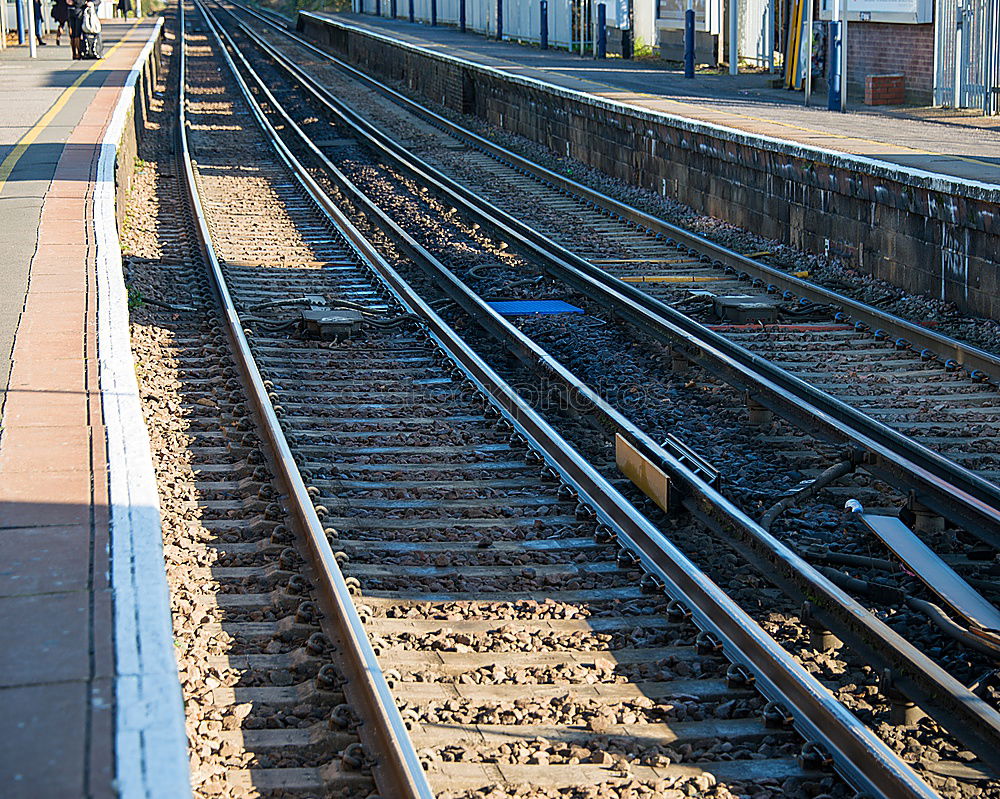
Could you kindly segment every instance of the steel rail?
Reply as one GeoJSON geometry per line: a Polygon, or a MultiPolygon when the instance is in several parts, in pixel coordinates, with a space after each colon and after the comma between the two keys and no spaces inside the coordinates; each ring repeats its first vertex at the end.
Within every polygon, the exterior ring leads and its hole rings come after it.
{"type": "MultiPolygon", "coordinates": [[[[645,230],[659,234],[693,250],[707,262],[761,279],[783,291],[792,291],[794,295],[817,303],[836,306],[850,320],[861,321],[872,328],[892,331],[894,338],[904,338],[918,350],[926,350],[931,357],[944,363],[951,359],[968,372],[978,371],[994,385],[1000,385],[1000,356],[845,296],[812,282],[784,272],[643,211],[546,168],[467,129],[431,110],[330,54],[286,27],[279,30],[297,43],[332,61],[381,94],[398,103],[425,120],[516,168],[526,171],[553,187],[578,195],[645,230]]],[[[299,15],[328,25],[331,20],[302,9],[299,15]]],[[[233,4],[269,23],[258,10],[237,2],[233,4]]]]}
{"type": "MultiPolygon", "coordinates": [[[[829,441],[848,444],[857,449],[856,457],[875,475],[911,494],[921,503],[1000,549],[1000,487],[779,367],[590,263],[492,204],[411,153],[344,104],[299,67],[286,61],[280,64],[319,95],[333,114],[360,133],[373,149],[426,186],[548,266],[550,272],[657,339],[683,351],[686,356],[798,426],[829,441]]],[[[275,29],[354,74],[354,69],[282,28],[275,29]]]]}
{"type": "MultiPolygon", "coordinates": [[[[842,705],[656,529],[458,336],[405,282],[358,231],[345,225],[351,240],[409,310],[418,314],[437,343],[491,402],[597,513],[598,518],[614,530],[619,540],[634,550],[647,568],[658,575],[673,596],[685,599],[703,626],[717,634],[727,654],[737,662],[747,664],[758,679],[765,695],[788,704],[799,726],[812,740],[822,741],[855,786],[881,796],[935,796],[934,792],[842,705]]],[[[281,108],[224,30],[222,32],[272,108],[281,108]]],[[[322,193],[313,196],[332,216],[336,206],[322,193]]],[[[281,109],[285,125],[295,125],[281,109]]]]}
{"type": "MultiPolygon", "coordinates": [[[[528,354],[528,359],[544,366],[566,382],[670,469],[673,476],[691,492],[691,510],[702,517],[709,516],[716,526],[739,527],[758,536],[759,543],[768,543],[767,554],[782,570],[806,575],[810,597],[828,597],[833,605],[842,611],[848,626],[870,626],[880,646],[864,647],[879,657],[887,643],[891,651],[905,653],[892,664],[904,664],[903,672],[926,668],[933,676],[930,694],[941,692],[953,698],[963,725],[989,729],[991,708],[889,629],[764,530],[671,454],[664,451],[545,352],[489,307],[357,189],[324,155],[283,109],[225,30],[230,45],[274,113],[280,116],[283,130],[292,131],[334,178],[339,188],[380,227],[391,235],[414,260],[432,265],[450,294],[485,327],[501,334],[512,348],[528,354]]],[[[603,500],[605,519],[618,521],[619,539],[632,547],[646,568],[676,590],[670,593],[689,602],[698,595],[698,587],[683,579],[692,566],[671,543],[666,554],[662,546],[670,543],[643,518],[638,529],[629,525],[634,508],[623,514],[617,502],[603,500]],[[676,565],[683,558],[683,568],[676,565]]],[[[703,624],[721,633],[729,617],[709,614],[695,599],[696,613],[703,624]]],[[[576,477],[570,481],[579,492],[593,498],[593,489],[585,488],[599,475],[587,465],[587,481],[576,477]]],[[[970,746],[990,752],[996,750],[991,742],[978,739],[970,746]]],[[[1000,737],[1000,717],[993,719],[993,741],[1000,737]]],[[[768,684],[777,692],[780,682],[772,672],[768,684]]],[[[815,730],[812,717],[802,720],[803,729],[815,730]]],[[[565,442],[561,443],[554,460],[559,464],[565,442]]],[[[731,630],[727,640],[738,641],[739,637],[731,630]]],[[[237,23],[253,40],[253,35],[237,19],[237,23]]],[[[546,423],[531,418],[533,428],[546,423]]],[[[792,704],[792,712],[797,718],[801,710],[792,704]]],[[[542,450],[551,462],[552,450],[542,450]]],[[[564,478],[572,471],[562,468],[564,478]]],[[[524,404],[517,398],[517,408],[524,404]]]]}
{"type": "MultiPolygon", "coordinates": [[[[514,352],[549,371],[587,401],[654,460],[664,466],[686,495],[684,503],[690,512],[716,529],[737,532],[750,548],[751,560],[791,595],[806,598],[817,608],[815,614],[857,651],[893,674],[894,686],[924,706],[935,708],[937,717],[971,748],[1000,772],[1000,714],[840,590],[805,561],[753,521],[677,459],[677,451],[665,451],[496,312],[410,236],[333,165],[282,108],[234,45],[234,49],[288,130],[292,131],[329,173],[346,196],[399,244],[416,263],[431,268],[450,296],[491,333],[502,336],[514,352]]],[[[245,34],[258,46],[268,48],[266,44],[227,10],[245,34]]],[[[277,64],[284,57],[271,53],[277,64]]]]}
{"type": "MultiPolygon", "coordinates": [[[[616,278],[524,224],[413,155],[335,99],[304,72],[301,77],[337,105],[335,112],[363,133],[373,146],[404,170],[477,217],[497,233],[514,239],[521,249],[548,263],[555,274],[651,335],[682,349],[688,357],[719,377],[754,396],[762,404],[799,426],[832,441],[853,445],[868,471],[912,494],[916,500],[1000,549],[1000,487],[808,383],[691,319],[639,289],[616,278]]],[[[430,112],[307,41],[237,3],[233,3],[297,43],[418,112],[426,119],[468,139],[475,146],[499,153],[517,169],[530,169],[531,163],[430,112]]],[[[609,204],[623,212],[629,207],[534,165],[545,180],[558,180],[587,196],[591,202],[609,204]]],[[[961,347],[963,352],[994,360],[1000,370],[1000,359],[900,319],[911,337],[920,331],[935,338],[941,346],[961,347]]],[[[749,259],[659,220],[674,239],[683,233],[693,242],[756,264],[749,259]]],[[[780,275],[809,287],[813,285],[758,263],[771,280],[780,275]]],[[[867,307],[822,288],[843,305],[858,309],[867,307]]],[[[891,324],[888,314],[869,308],[879,318],[878,324],[891,324]]],[[[649,223],[659,221],[643,214],[649,223]]]]}
{"type": "MultiPolygon", "coordinates": [[[[368,755],[378,754],[374,770],[378,785],[384,795],[409,799],[432,799],[433,795],[404,723],[353,602],[350,592],[288,444],[252,353],[211,241],[211,236],[195,180],[187,135],[185,78],[186,74],[184,0],[180,1],[180,70],[179,123],[180,151],[188,196],[194,215],[199,242],[219,297],[234,352],[263,434],[270,447],[277,470],[288,492],[287,501],[303,532],[312,558],[317,584],[340,643],[340,652],[347,661],[349,681],[345,688],[361,707],[361,738],[368,745],[368,755]]],[[[206,14],[205,19],[211,29],[212,24],[206,14]]]]}

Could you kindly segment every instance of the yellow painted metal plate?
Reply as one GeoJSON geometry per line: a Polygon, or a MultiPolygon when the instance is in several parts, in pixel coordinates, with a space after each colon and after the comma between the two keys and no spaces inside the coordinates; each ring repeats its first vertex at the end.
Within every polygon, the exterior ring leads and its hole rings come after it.
{"type": "Polygon", "coordinates": [[[664,470],[655,464],[625,438],[616,433],[616,463],[621,472],[649,498],[665,511],[669,510],[670,479],[664,470]]]}
{"type": "Polygon", "coordinates": [[[685,258],[642,258],[620,259],[592,259],[591,262],[595,264],[697,264],[701,262],[697,259],[689,257],[685,258]]]}
{"type": "Polygon", "coordinates": [[[719,282],[725,278],[714,276],[698,276],[694,275],[690,276],[678,275],[645,275],[643,276],[628,276],[620,278],[623,282],[630,283],[688,283],[711,282],[719,282]]]}

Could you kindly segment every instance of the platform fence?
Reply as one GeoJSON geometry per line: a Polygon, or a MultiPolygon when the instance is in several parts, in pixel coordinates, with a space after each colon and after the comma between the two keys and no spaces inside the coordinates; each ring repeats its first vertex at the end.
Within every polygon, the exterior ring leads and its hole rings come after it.
{"type": "MultiPolygon", "coordinates": [[[[502,31],[504,39],[531,42],[540,42],[541,6],[539,0],[499,0],[502,4],[502,31]]],[[[578,23],[574,32],[574,23],[578,21],[582,2],[569,0],[548,0],[548,41],[551,46],[568,48],[579,45],[578,23]]],[[[438,23],[456,27],[460,20],[460,0],[413,0],[415,20],[429,25],[433,15],[438,23]]],[[[467,30],[490,36],[497,36],[497,0],[465,0],[467,30]]],[[[409,14],[409,0],[396,0],[396,18],[407,19],[409,14]]],[[[363,13],[372,14],[376,12],[376,0],[355,0],[363,13]]],[[[391,0],[378,0],[380,16],[390,17],[392,13],[391,0]]],[[[590,36],[588,31],[585,36],[589,42],[590,36]]]]}
{"type": "Polygon", "coordinates": [[[937,0],[935,14],[935,70],[934,99],[935,105],[959,108],[980,108],[986,116],[1000,113],[1000,0],[937,0]]]}

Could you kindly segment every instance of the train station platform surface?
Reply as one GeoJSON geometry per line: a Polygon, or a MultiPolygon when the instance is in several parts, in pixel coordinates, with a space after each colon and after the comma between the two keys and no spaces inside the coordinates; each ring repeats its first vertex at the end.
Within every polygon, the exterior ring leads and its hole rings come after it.
{"type": "Polygon", "coordinates": [[[751,134],[870,159],[947,177],[1000,185],[1000,117],[971,116],[941,109],[854,105],[845,113],[827,111],[825,96],[814,96],[811,107],[803,106],[803,93],[771,88],[772,74],[697,74],[692,80],[652,59],[628,61],[615,57],[599,61],[558,50],[489,39],[480,34],[462,33],[452,27],[412,24],[405,20],[353,13],[315,13],[415,46],[513,74],[629,105],[751,134]]]}
{"type": "Polygon", "coordinates": [[[172,650],[155,489],[129,346],[127,305],[116,224],[116,166],[120,141],[128,141],[139,96],[148,93],[163,25],[156,19],[104,24],[105,57],[96,61],[72,61],[68,45],[39,47],[37,60],[28,58],[27,46],[0,50],[0,367],[4,391],[0,445],[0,729],[0,794],[7,798],[184,795],[187,784],[183,716],[172,650]],[[151,780],[159,780],[170,793],[144,790],[151,780]]]}

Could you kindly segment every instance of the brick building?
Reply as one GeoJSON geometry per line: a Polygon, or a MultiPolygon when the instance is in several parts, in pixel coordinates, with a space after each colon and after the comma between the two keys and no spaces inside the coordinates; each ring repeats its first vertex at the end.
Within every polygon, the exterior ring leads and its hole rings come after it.
{"type": "MultiPolygon", "coordinates": [[[[932,103],[934,86],[935,14],[935,0],[842,0],[848,23],[847,48],[847,78],[851,100],[861,100],[873,76],[901,76],[906,101],[924,104],[932,103]]],[[[833,16],[833,0],[815,0],[816,20],[830,20],[833,16]]]]}
{"type": "Polygon", "coordinates": [[[870,22],[849,24],[848,45],[848,82],[852,99],[858,98],[864,92],[867,75],[902,75],[906,101],[928,105],[932,99],[934,80],[934,52],[935,40],[933,23],[911,24],[870,22]]]}

